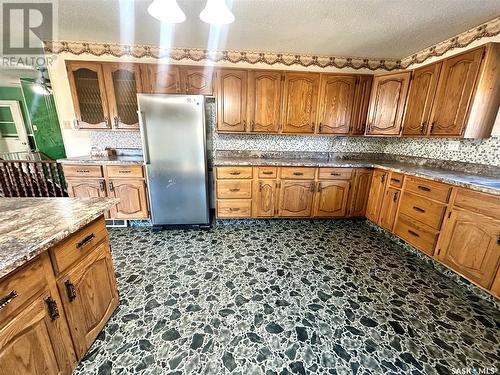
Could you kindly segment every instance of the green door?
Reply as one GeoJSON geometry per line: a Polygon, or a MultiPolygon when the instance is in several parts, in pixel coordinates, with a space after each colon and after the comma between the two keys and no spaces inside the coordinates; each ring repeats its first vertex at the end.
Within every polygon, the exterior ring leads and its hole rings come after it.
{"type": "Polygon", "coordinates": [[[66,157],[62,135],[56,110],[54,100],[52,95],[40,95],[35,93],[32,88],[34,84],[32,81],[21,79],[21,86],[25,100],[26,105],[32,125],[36,149],[52,159],[57,159],[66,157]]]}

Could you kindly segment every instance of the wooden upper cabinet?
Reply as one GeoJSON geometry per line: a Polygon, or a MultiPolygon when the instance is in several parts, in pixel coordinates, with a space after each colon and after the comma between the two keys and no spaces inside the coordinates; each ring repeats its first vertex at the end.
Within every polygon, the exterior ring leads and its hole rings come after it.
{"type": "Polygon", "coordinates": [[[430,134],[442,136],[462,136],[467,119],[469,107],[473,98],[475,85],[478,74],[485,49],[482,47],[444,60],[431,116],[431,123],[430,134]]]}
{"type": "Polygon", "coordinates": [[[69,272],[61,276],[57,283],[64,307],[78,360],[82,358],[106,323],[118,304],[118,294],[108,241],[99,244],[96,249],[75,267],[70,268],[69,272]]]}
{"type": "Polygon", "coordinates": [[[100,63],[84,62],[67,62],[67,68],[70,87],[76,116],[77,127],[83,129],[108,129],[112,127],[108,107],[104,77],[102,65],[100,63]]]}
{"type": "Polygon", "coordinates": [[[342,180],[337,181],[322,181],[318,182],[317,191],[315,198],[314,214],[313,215],[317,217],[342,217],[346,216],[346,211],[349,191],[350,185],[350,181],[342,180]]]}
{"type": "Polygon", "coordinates": [[[410,78],[410,72],[402,72],[379,76],[375,76],[373,80],[372,90],[368,114],[368,120],[366,132],[367,135],[399,135],[401,130],[405,104],[410,78]]]}
{"type": "Polygon", "coordinates": [[[249,130],[255,132],[264,132],[277,133],[280,128],[281,102],[282,92],[282,73],[274,71],[251,71],[249,74],[249,94],[248,98],[249,102],[250,128],[249,130]]]}
{"type": "Polygon", "coordinates": [[[143,75],[147,83],[146,91],[150,93],[173,94],[181,93],[181,79],[180,68],[179,66],[164,64],[142,64],[143,75]]]}
{"type": "Polygon", "coordinates": [[[367,117],[369,103],[373,76],[358,76],[357,78],[355,94],[354,98],[353,111],[351,122],[351,135],[363,135],[365,132],[367,117]]]}
{"type": "Polygon", "coordinates": [[[142,92],[142,86],[140,70],[138,65],[131,64],[107,63],[103,66],[109,110],[109,114],[115,128],[120,129],[139,129],[138,113],[137,94],[142,92]]]}
{"type": "Polygon", "coordinates": [[[315,73],[300,73],[286,72],[285,77],[283,108],[283,126],[282,131],[285,133],[314,133],[318,98],[320,75],[315,73]]]}
{"type": "Polygon", "coordinates": [[[406,106],[406,110],[403,125],[403,135],[425,135],[429,128],[429,122],[430,114],[438,81],[442,63],[440,62],[417,69],[413,72],[406,106]]]}
{"type": "Polygon", "coordinates": [[[181,72],[182,88],[186,94],[201,95],[205,95],[209,96],[214,94],[214,67],[192,67],[186,66],[181,68],[181,72]]]}
{"type": "Polygon", "coordinates": [[[314,181],[286,180],[282,180],[279,195],[279,216],[284,217],[307,217],[311,216],[314,191],[315,185],[314,181]]]}
{"type": "Polygon", "coordinates": [[[387,182],[388,172],[380,170],[374,170],[369,195],[369,197],[366,209],[366,218],[375,223],[378,223],[381,207],[385,191],[385,187],[387,182]]]}
{"type": "Polygon", "coordinates": [[[325,134],[348,134],[350,130],[356,84],[356,77],[352,76],[328,75],[322,75],[320,86],[318,122],[318,133],[325,134]]]}
{"type": "Polygon", "coordinates": [[[474,282],[487,289],[489,289],[495,276],[498,266],[500,258],[500,221],[478,214],[458,209],[453,209],[449,218],[446,222],[440,242],[437,256],[439,260],[474,282]]]}
{"type": "Polygon", "coordinates": [[[238,132],[242,132],[246,131],[247,111],[247,96],[248,74],[247,70],[241,70],[223,69],[218,71],[217,76],[217,127],[219,131],[238,132]]]}
{"type": "Polygon", "coordinates": [[[354,173],[353,186],[351,190],[349,201],[349,216],[356,217],[364,217],[368,200],[371,182],[372,174],[372,169],[361,169],[357,168],[354,173]]]}
{"type": "Polygon", "coordinates": [[[254,182],[253,207],[253,217],[273,217],[275,214],[276,190],[277,180],[259,180],[254,182]]]}
{"type": "Polygon", "coordinates": [[[136,180],[128,179],[111,179],[108,181],[109,195],[111,197],[119,198],[120,202],[111,209],[111,217],[117,219],[134,219],[147,218],[149,217],[147,200],[146,186],[144,181],[140,179],[136,180]]]}

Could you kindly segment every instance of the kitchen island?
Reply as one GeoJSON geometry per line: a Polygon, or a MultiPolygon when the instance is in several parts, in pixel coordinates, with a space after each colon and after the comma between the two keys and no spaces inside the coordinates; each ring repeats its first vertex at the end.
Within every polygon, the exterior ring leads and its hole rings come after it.
{"type": "Polygon", "coordinates": [[[118,305],[118,295],[112,262],[109,241],[103,214],[116,203],[116,199],[32,198],[0,198],[0,359],[0,373],[39,374],[69,374],[84,355],[118,305]]]}

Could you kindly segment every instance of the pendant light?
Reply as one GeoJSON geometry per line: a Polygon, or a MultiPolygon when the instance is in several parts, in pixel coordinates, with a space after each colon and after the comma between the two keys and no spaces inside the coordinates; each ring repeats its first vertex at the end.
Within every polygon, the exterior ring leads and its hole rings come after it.
{"type": "Polygon", "coordinates": [[[229,24],[234,22],[235,18],[233,14],[226,4],[225,0],[208,0],[205,7],[200,14],[200,19],[205,22],[209,24],[216,25],[222,25],[229,24]]]}
{"type": "Polygon", "coordinates": [[[186,16],[175,0],[153,0],[153,2],[149,5],[147,10],[150,15],[159,20],[166,23],[181,23],[186,20],[186,16]]]}

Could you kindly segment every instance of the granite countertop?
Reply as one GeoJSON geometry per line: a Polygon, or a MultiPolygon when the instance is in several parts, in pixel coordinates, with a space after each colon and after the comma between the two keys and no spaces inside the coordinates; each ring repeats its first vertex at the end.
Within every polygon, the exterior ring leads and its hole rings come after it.
{"type": "Polygon", "coordinates": [[[87,155],[89,156],[73,157],[62,159],[56,160],[59,162],[65,164],[137,164],[141,165],[145,163],[142,156],[134,155],[124,155],[102,156],[95,156],[87,155]]]}
{"type": "Polygon", "coordinates": [[[278,157],[272,158],[250,156],[246,157],[242,156],[224,156],[214,158],[213,166],[294,166],[327,167],[377,168],[389,170],[437,181],[464,187],[471,189],[496,195],[500,195],[500,177],[480,175],[466,172],[418,165],[406,162],[379,160],[376,158],[373,160],[362,160],[336,159],[330,160],[323,158],[292,158],[286,157],[282,158],[278,157]]]}
{"type": "Polygon", "coordinates": [[[115,204],[119,200],[107,198],[0,198],[0,278],[13,271],[63,239],[97,218],[115,204]]]}

